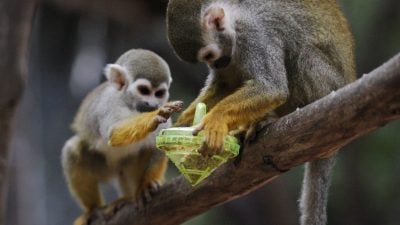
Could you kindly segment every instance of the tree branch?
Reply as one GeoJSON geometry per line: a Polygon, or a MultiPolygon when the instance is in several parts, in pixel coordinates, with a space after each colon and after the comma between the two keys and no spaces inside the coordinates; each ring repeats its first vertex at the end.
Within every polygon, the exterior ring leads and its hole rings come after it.
{"type": "Polygon", "coordinates": [[[11,120],[23,90],[27,63],[26,64],[29,34],[30,33],[35,2],[34,1],[14,0],[0,0],[0,73],[2,77],[0,84],[0,204],[0,224],[4,224],[5,185],[5,179],[7,170],[8,150],[10,135],[11,120]]]}
{"type": "Polygon", "coordinates": [[[235,167],[233,163],[228,163],[216,171],[207,179],[193,189],[181,176],[175,179],[165,185],[161,190],[144,209],[136,211],[131,203],[127,203],[117,210],[111,212],[104,209],[99,209],[92,214],[88,224],[97,225],[157,224],[170,225],[179,224],[194,216],[206,211],[212,207],[237,198],[250,192],[267,183],[285,171],[308,161],[329,155],[353,140],[378,128],[389,122],[400,118],[400,53],[385,64],[351,84],[315,102],[280,119],[263,130],[259,134],[254,142],[245,147],[240,165],[235,167]]]}

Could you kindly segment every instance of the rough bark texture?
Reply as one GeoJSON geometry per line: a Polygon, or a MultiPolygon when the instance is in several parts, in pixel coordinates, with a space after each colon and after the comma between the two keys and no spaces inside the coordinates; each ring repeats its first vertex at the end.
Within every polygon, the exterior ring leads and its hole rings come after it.
{"type": "Polygon", "coordinates": [[[254,142],[245,146],[240,165],[236,166],[231,162],[220,168],[201,184],[193,188],[180,176],[164,186],[161,190],[145,208],[137,211],[131,203],[127,203],[120,208],[111,212],[101,209],[94,212],[87,224],[98,225],[159,224],[168,225],[179,224],[194,216],[206,211],[212,207],[234,199],[244,195],[267,183],[282,173],[305,162],[329,155],[337,149],[345,145],[356,138],[366,134],[384,125],[389,122],[400,118],[400,53],[388,62],[355,82],[319,100],[280,119],[260,132],[254,142]]]}
{"type": "Polygon", "coordinates": [[[8,150],[10,135],[11,122],[14,112],[23,90],[26,72],[28,40],[31,29],[33,11],[34,7],[34,1],[14,0],[0,0],[0,72],[1,76],[0,89],[0,201],[1,205],[0,210],[0,224],[4,224],[4,220],[5,184],[7,168],[8,150]]]}

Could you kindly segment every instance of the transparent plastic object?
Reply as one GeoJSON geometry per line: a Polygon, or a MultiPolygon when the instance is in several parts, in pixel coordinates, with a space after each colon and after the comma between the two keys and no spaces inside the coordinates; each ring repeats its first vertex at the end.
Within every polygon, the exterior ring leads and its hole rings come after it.
{"type": "Polygon", "coordinates": [[[165,151],[167,156],[175,165],[192,186],[195,186],[211,174],[217,168],[228,160],[237,156],[239,153],[240,146],[236,138],[228,135],[224,141],[223,151],[219,154],[209,157],[203,157],[198,151],[202,144],[204,137],[201,131],[197,136],[193,136],[192,133],[194,129],[194,126],[201,122],[202,119],[206,113],[206,105],[203,103],[199,103],[196,107],[195,115],[192,127],[180,127],[164,129],[160,131],[156,138],[156,145],[158,149],[165,151]]]}

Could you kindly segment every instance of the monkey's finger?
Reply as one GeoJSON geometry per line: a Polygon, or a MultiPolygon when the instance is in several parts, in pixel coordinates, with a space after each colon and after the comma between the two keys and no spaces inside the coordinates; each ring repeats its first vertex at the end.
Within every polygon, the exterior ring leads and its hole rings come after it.
{"type": "Polygon", "coordinates": [[[143,196],[139,195],[140,196],[136,197],[135,202],[136,208],[140,209],[143,208],[144,205],[143,200],[143,196]]]}
{"type": "Polygon", "coordinates": [[[199,148],[199,153],[200,153],[205,157],[210,157],[214,155],[213,152],[212,147],[210,145],[210,141],[212,137],[211,132],[212,131],[205,130],[204,139],[204,140],[200,149],[199,148]]]}
{"type": "Polygon", "coordinates": [[[183,101],[174,101],[167,103],[165,106],[172,109],[172,110],[177,111],[181,110],[183,107],[183,101]]]}
{"type": "Polygon", "coordinates": [[[158,123],[158,124],[167,122],[168,118],[167,118],[157,115],[155,118],[155,122],[158,123]]]}
{"type": "Polygon", "coordinates": [[[197,151],[204,157],[208,157],[208,148],[205,142],[203,142],[199,150],[197,151]]]}
{"type": "Polygon", "coordinates": [[[163,106],[165,107],[160,108],[159,113],[158,111],[158,115],[168,119],[172,114],[174,112],[171,108],[167,107],[163,106]]]}
{"type": "Polygon", "coordinates": [[[150,184],[150,193],[153,194],[155,193],[160,189],[161,185],[156,181],[152,181],[150,184]]]}
{"type": "Polygon", "coordinates": [[[143,197],[145,202],[150,202],[152,198],[150,191],[148,188],[146,188],[143,193],[143,197]]]}
{"type": "Polygon", "coordinates": [[[168,107],[172,109],[174,112],[178,112],[182,110],[183,106],[183,101],[173,101],[172,103],[171,101],[169,105],[168,103],[168,107]]]}
{"type": "Polygon", "coordinates": [[[182,110],[183,102],[181,101],[175,101],[177,102],[172,102],[168,103],[160,108],[158,115],[165,117],[165,118],[169,118],[172,114],[172,113],[181,111],[182,110]]]}
{"type": "Polygon", "coordinates": [[[151,132],[155,130],[156,130],[159,125],[159,124],[164,123],[168,120],[168,119],[158,115],[156,115],[152,120],[149,126],[149,131],[151,131],[151,132]]]}
{"type": "Polygon", "coordinates": [[[224,139],[220,137],[224,136],[219,132],[217,131],[213,131],[211,132],[210,133],[210,139],[208,144],[210,149],[209,154],[215,155],[215,154],[219,153],[222,147],[222,142],[224,142],[220,139],[224,139]]]}
{"type": "Polygon", "coordinates": [[[200,125],[195,126],[195,127],[192,133],[194,136],[197,136],[199,132],[203,130],[204,128],[204,124],[202,123],[198,124],[200,125]]]}

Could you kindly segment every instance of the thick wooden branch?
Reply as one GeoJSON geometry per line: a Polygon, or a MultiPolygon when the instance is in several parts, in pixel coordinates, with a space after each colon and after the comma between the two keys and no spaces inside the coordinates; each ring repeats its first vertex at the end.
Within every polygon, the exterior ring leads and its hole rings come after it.
{"type": "Polygon", "coordinates": [[[34,8],[34,1],[15,0],[0,0],[0,72],[1,76],[0,87],[0,200],[1,204],[0,209],[0,224],[4,224],[4,211],[5,195],[4,191],[5,183],[5,178],[7,166],[8,147],[10,136],[11,119],[14,113],[17,104],[23,90],[25,76],[27,63],[26,64],[29,34],[31,29],[32,19],[34,8]]]}
{"type": "Polygon", "coordinates": [[[128,203],[119,209],[112,212],[101,209],[94,212],[90,219],[89,224],[98,225],[107,225],[156,224],[171,225],[178,224],[215,206],[242,196],[260,187],[289,169],[305,162],[329,155],[356,138],[366,134],[384,125],[389,122],[400,118],[400,53],[388,62],[355,82],[315,102],[280,119],[266,128],[259,134],[254,142],[245,147],[241,162],[239,166],[229,163],[220,168],[205,181],[199,185],[193,188],[180,176],[165,185],[162,189],[144,209],[136,211],[132,204],[128,203]]]}

